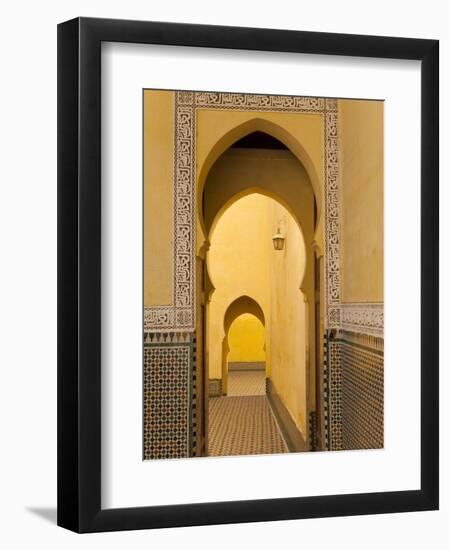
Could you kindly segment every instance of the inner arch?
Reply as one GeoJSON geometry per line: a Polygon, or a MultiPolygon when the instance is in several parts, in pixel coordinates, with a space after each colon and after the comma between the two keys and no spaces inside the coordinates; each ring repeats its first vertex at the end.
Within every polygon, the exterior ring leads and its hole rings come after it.
{"type": "Polygon", "coordinates": [[[249,313],[259,319],[263,326],[265,326],[265,318],[263,310],[256,300],[245,294],[234,300],[228,307],[224,316],[224,330],[226,335],[232,323],[241,315],[245,313],[249,313]]]}
{"type": "MultiPolygon", "coordinates": [[[[321,212],[322,198],[320,180],[312,160],[302,144],[286,129],[270,120],[260,117],[255,117],[236,126],[219,138],[210,149],[205,159],[199,168],[197,188],[198,196],[203,198],[205,187],[211,171],[220,157],[230,149],[237,148],[247,148],[253,142],[252,148],[273,149],[283,149],[286,153],[290,152],[299,163],[304,174],[304,178],[311,186],[314,198],[314,203],[318,213],[316,217],[318,220],[321,212]]],[[[197,201],[199,221],[206,238],[207,230],[205,221],[203,200],[197,201]]]]}

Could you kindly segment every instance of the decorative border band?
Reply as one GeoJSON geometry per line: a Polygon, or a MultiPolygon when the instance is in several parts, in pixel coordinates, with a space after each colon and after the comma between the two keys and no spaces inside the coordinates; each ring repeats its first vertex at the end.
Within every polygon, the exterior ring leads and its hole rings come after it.
{"type": "Polygon", "coordinates": [[[195,131],[196,109],[201,108],[228,110],[265,111],[321,114],[324,119],[324,187],[326,251],[326,323],[327,327],[338,327],[340,319],[339,228],[338,149],[338,129],[337,100],[313,97],[289,96],[211,92],[186,92],[180,91],[175,93],[174,212],[174,267],[173,306],[144,307],[144,330],[164,332],[171,331],[195,331],[195,188],[196,184],[195,169],[195,131]]]}
{"type": "Polygon", "coordinates": [[[184,92],[175,92],[174,167],[174,226],[173,230],[174,238],[173,261],[173,294],[171,306],[153,306],[144,308],[144,331],[195,331],[195,181],[195,113],[192,101],[188,104],[184,92]]]}
{"type": "Polygon", "coordinates": [[[348,331],[362,333],[382,337],[384,336],[384,303],[353,303],[341,304],[340,308],[341,312],[341,328],[348,331]]]}

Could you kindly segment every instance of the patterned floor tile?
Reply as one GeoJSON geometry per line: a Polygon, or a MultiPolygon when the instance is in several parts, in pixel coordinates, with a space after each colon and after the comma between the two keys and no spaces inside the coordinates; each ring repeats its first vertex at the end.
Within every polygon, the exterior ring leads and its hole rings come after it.
{"type": "Polygon", "coordinates": [[[265,395],[265,371],[261,370],[255,371],[228,371],[228,396],[265,395]]]}
{"type": "Polygon", "coordinates": [[[272,412],[266,395],[233,396],[214,398],[209,399],[209,456],[222,456],[285,453],[288,451],[272,412]]]}

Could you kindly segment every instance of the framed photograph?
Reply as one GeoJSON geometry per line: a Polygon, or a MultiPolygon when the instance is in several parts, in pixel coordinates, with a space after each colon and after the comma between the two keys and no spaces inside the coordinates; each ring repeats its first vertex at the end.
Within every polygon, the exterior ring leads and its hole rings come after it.
{"type": "Polygon", "coordinates": [[[438,509],[438,41],[232,27],[78,18],[58,26],[58,525],[79,532],[88,532],[427,510],[438,509]]]}

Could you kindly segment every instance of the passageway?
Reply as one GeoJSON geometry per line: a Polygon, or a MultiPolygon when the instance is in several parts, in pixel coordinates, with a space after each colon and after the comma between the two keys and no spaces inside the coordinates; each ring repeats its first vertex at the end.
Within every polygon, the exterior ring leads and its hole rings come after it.
{"type": "Polygon", "coordinates": [[[228,387],[229,391],[228,396],[209,398],[209,456],[220,456],[287,453],[288,450],[280,431],[265,393],[265,371],[235,371],[229,373],[228,387]]]}
{"type": "Polygon", "coordinates": [[[207,422],[206,455],[214,456],[267,454],[303,451],[308,432],[309,407],[313,404],[315,393],[315,378],[309,367],[315,364],[315,263],[312,245],[317,213],[313,187],[303,165],[287,145],[270,135],[258,131],[245,135],[223,151],[210,167],[203,186],[202,217],[205,240],[205,258],[200,275],[205,306],[202,310],[205,341],[205,362],[203,374],[207,383],[204,412],[207,422]]]}

